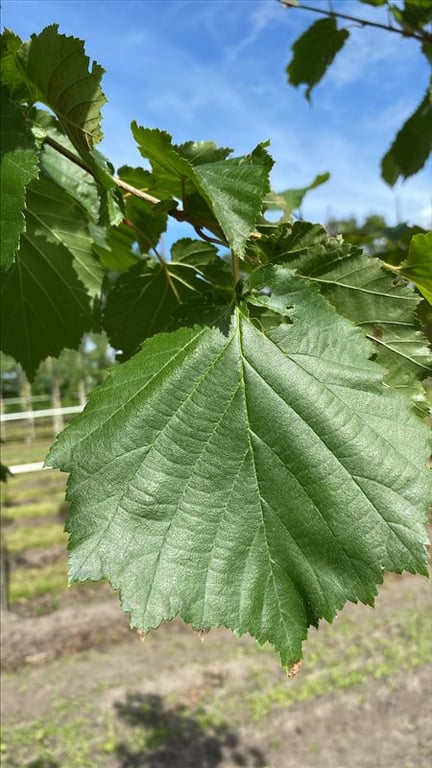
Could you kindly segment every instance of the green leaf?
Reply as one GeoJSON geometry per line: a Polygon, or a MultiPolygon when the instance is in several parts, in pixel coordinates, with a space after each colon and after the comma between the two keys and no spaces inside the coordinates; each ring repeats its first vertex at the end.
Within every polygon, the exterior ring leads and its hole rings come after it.
{"type": "Polygon", "coordinates": [[[425,336],[420,329],[416,313],[419,298],[415,291],[399,281],[382,268],[378,259],[370,257],[347,244],[339,237],[329,237],[322,226],[297,221],[293,226],[280,227],[278,233],[262,238],[255,246],[269,261],[286,263],[306,279],[315,282],[326,297],[335,307],[339,313],[361,327],[364,332],[376,345],[377,360],[387,372],[385,379],[387,385],[399,388],[409,396],[424,397],[424,391],[419,382],[431,373],[431,357],[425,336]]]}
{"type": "Polygon", "coordinates": [[[396,20],[407,33],[416,32],[423,32],[425,26],[432,22],[432,6],[429,0],[405,0],[404,7],[400,8],[393,4],[390,8],[392,14],[396,20]]]}
{"type": "Polygon", "coordinates": [[[18,66],[17,61],[17,55],[23,46],[22,40],[12,31],[5,29],[1,36],[1,83],[7,88],[13,99],[19,102],[26,102],[31,105],[36,99],[36,94],[30,82],[18,66]]]}
{"type": "Polygon", "coordinates": [[[291,85],[298,86],[302,84],[308,85],[305,95],[309,101],[312,89],[322,78],[338,52],[342,48],[349,36],[349,32],[345,29],[338,29],[336,21],[333,17],[319,20],[306,30],[295,42],[292,47],[293,57],[287,68],[288,80],[291,85]]]}
{"type": "Polygon", "coordinates": [[[211,244],[185,239],[174,244],[172,248],[172,261],[159,263],[149,259],[135,266],[118,278],[107,298],[103,324],[113,346],[123,351],[125,358],[135,352],[144,339],[166,328],[176,308],[195,294],[200,294],[211,288],[210,280],[217,282],[223,281],[225,277],[229,273],[223,261],[217,257],[216,249],[211,244]]]}
{"type": "Polygon", "coordinates": [[[432,305],[432,232],[424,234],[417,234],[411,240],[407,259],[401,265],[399,273],[411,282],[415,283],[417,287],[428,301],[432,305]]]}
{"type": "MultiPolygon", "coordinates": [[[[100,215],[100,201],[98,187],[93,176],[61,153],[48,144],[44,143],[40,155],[40,163],[44,174],[75,200],[78,205],[85,210],[89,219],[96,224],[100,215]]],[[[74,148],[69,139],[61,132],[61,128],[57,120],[47,111],[33,109],[28,116],[44,130],[45,134],[50,136],[67,151],[73,152],[74,148]]]]}
{"type": "MultiPolygon", "coordinates": [[[[254,227],[262,207],[263,197],[269,189],[269,175],[273,162],[267,152],[264,145],[259,145],[252,153],[247,156],[194,165],[182,155],[185,145],[178,147],[172,145],[171,136],[162,130],[141,128],[134,122],[132,126],[132,132],[142,155],[150,161],[155,182],[152,192],[163,199],[175,198],[182,201],[186,205],[197,192],[211,209],[225,236],[229,245],[239,256],[243,256],[246,241],[254,227]]],[[[189,205],[184,217],[198,227],[212,225],[208,220],[200,221],[189,215],[189,205]]]]}
{"type": "Polygon", "coordinates": [[[410,411],[407,400],[382,388],[380,367],[366,359],[371,349],[359,330],[338,316],[316,291],[281,269],[269,269],[258,283],[270,287],[291,310],[291,322],[264,335],[237,309],[227,336],[214,328],[184,329],[148,340],[138,355],[113,371],[100,389],[92,393],[87,409],[62,434],[50,453],[46,463],[72,472],[68,485],[71,581],[107,578],[121,593],[122,608],[130,614],[131,625],[147,631],[178,615],[195,628],[225,625],[239,635],[249,631],[260,643],[271,642],[286,666],[298,661],[309,624],[316,625],[321,617],[331,621],[347,600],[371,603],[386,570],[426,573],[426,539],[423,524],[431,482],[426,467],[427,429],[410,411]]]}
{"type": "Polygon", "coordinates": [[[426,41],[422,43],[422,48],[421,46],[422,51],[426,58],[429,64],[432,66],[432,42],[428,42],[426,41]]]}
{"type": "Polygon", "coordinates": [[[93,252],[93,239],[89,231],[88,220],[83,211],[71,198],[65,191],[42,175],[39,180],[31,185],[28,206],[29,213],[34,220],[36,231],[40,232],[49,242],[63,244],[72,256],[72,265],[77,275],[85,287],[89,295],[93,297],[100,295],[103,281],[103,268],[93,252]]]}
{"type": "Polygon", "coordinates": [[[214,141],[200,141],[196,142],[190,141],[175,147],[180,155],[194,165],[200,165],[225,160],[233,151],[231,148],[218,148],[214,141]]]}
{"type": "Polygon", "coordinates": [[[180,154],[172,144],[172,138],[167,132],[156,129],[150,129],[139,126],[134,120],[131,125],[132,133],[143,157],[149,160],[151,164],[155,182],[152,192],[163,199],[172,198],[182,199],[188,182],[190,192],[193,188],[191,183],[194,178],[194,173],[192,164],[180,154]]]}
{"type": "Polygon", "coordinates": [[[383,158],[381,164],[382,177],[391,187],[395,184],[399,177],[406,178],[415,174],[424,166],[432,150],[432,87],[427,90],[424,98],[419,106],[401,128],[390,148],[383,158]]]}
{"type": "Polygon", "coordinates": [[[89,283],[96,279],[86,262],[88,239],[80,230],[78,218],[76,232],[70,217],[71,209],[64,205],[58,190],[54,198],[59,208],[58,215],[45,206],[50,203],[53,186],[46,179],[32,183],[27,192],[26,231],[21,237],[20,250],[13,265],[5,275],[2,283],[1,322],[2,328],[2,351],[11,355],[22,365],[29,379],[33,378],[39,364],[48,355],[56,356],[66,347],[75,348],[79,346],[83,332],[92,328],[93,323],[91,298],[78,274],[89,283]],[[61,228],[59,215],[64,213],[65,217],[61,228]]]}
{"type": "MultiPolygon", "coordinates": [[[[124,223],[132,229],[142,252],[147,253],[158,245],[162,235],[166,231],[168,220],[168,212],[172,207],[172,201],[162,202],[156,205],[138,198],[133,195],[129,195],[124,202],[124,223]]],[[[125,166],[119,169],[119,178],[138,189],[144,191],[148,190],[154,182],[154,178],[151,173],[140,168],[132,168],[125,166]]]]}
{"type": "Polygon", "coordinates": [[[111,227],[107,237],[105,243],[95,245],[94,249],[98,256],[101,264],[105,268],[119,273],[126,272],[129,268],[142,259],[134,250],[136,239],[135,234],[131,228],[123,224],[117,227],[111,227]]]}
{"type": "Polygon", "coordinates": [[[41,166],[45,173],[72,197],[86,211],[94,226],[95,239],[98,243],[103,236],[102,231],[104,227],[119,224],[123,217],[121,196],[113,181],[113,168],[102,154],[94,150],[90,153],[85,153],[85,166],[90,170],[85,170],[78,164],[82,161],[76,154],[73,144],[64,133],[58,120],[49,111],[33,108],[28,112],[28,118],[33,124],[33,129],[42,132],[44,141],[41,153],[41,166]],[[77,162],[70,159],[65,153],[77,157],[77,162]],[[45,139],[54,140],[56,147],[49,144],[45,139]]]}
{"type": "Polygon", "coordinates": [[[327,172],[326,173],[317,175],[311,183],[311,184],[303,188],[290,189],[277,193],[271,192],[264,198],[264,206],[266,210],[279,210],[283,213],[279,222],[289,220],[293,211],[300,208],[304,198],[307,193],[329,180],[331,174],[327,172]]]}
{"type": "Polygon", "coordinates": [[[33,34],[30,41],[19,51],[18,58],[21,68],[36,90],[38,100],[50,107],[56,114],[69,138],[77,149],[87,152],[102,139],[102,133],[100,129],[101,109],[106,99],[100,87],[100,83],[104,69],[94,61],[90,72],[89,67],[90,59],[84,54],[84,42],[74,37],[68,37],[58,33],[58,25],[54,24],[45,28],[39,35],[33,34]]]}
{"type": "Polygon", "coordinates": [[[211,206],[219,223],[232,250],[240,257],[244,256],[246,242],[257,221],[258,217],[262,210],[264,196],[269,190],[269,174],[273,164],[272,160],[266,151],[264,145],[260,145],[249,155],[242,158],[235,158],[196,167],[196,174],[199,180],[200,187],[211,202],[211,206]]]}
{"type": "Polygon", "coordinates": [[[26,187],[38,174],[38,155],[32,133],[25,125],[24,119],[20,108],[9,100],[6,89],[1,86],[1,169],[0,173],[1,191],[1,226],[2,232],[1,269],[5,271],[12,263],[19,245],[20,236],[25,229],[25,221],[23,212],[26,198],[26,187]]]}

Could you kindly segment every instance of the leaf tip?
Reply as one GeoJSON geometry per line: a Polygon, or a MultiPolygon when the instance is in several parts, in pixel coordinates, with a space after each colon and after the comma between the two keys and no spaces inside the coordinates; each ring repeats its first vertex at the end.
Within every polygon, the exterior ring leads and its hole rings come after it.
{"type": "Polygon", "coordinates": [[[290,666],[286,668],[287,676],[288,678],[292,678],[298,675],[302,668],[302,660],[299,660],[295,662],[290,666]]]}

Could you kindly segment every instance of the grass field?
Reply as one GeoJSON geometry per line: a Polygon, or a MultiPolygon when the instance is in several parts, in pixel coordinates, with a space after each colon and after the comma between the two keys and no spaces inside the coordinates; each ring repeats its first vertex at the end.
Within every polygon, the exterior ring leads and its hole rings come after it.
{"type": "MultiPolygon", "coordinates": [[[[42,598],[50,598],[42,602],[46,609],[58,604],[57,600],[67,589],[67,569],[66,554],[67,536],[64,532],[65,490],[66,476],[55,469],[13,475],[2,489],[1,517],[2,521],[2,537],[7,549],[8,555],[15,561],[17,555],[24,555],[31,550],[33,556],[32,561],[40,559],[40,565],[31,567],[18,565],[11,568],[9,578],[9,603],[11,607],[18,603],[23,604],[42,598]],[[58,562],[58,550],[60,546],[64,547],[64,557],[58,562]],[[56,559],[49,563],[51,550],[56,559]]],[[[48,451],[51,442],[39,438],[29,446],[23,442],[9,441],[3,445],[2,461],[8,465],[42,460],[48,451]]],[[[37,612],[37,603],[34,607],[37,612]]]]}

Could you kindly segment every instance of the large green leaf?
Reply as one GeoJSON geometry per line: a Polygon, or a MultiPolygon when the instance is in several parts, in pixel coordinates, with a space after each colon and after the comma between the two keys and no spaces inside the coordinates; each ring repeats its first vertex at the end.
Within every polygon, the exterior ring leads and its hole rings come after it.
{"type": "Polygon", "coordinates": [[[89,58],[85,55],[83,42],[76,38],[58,34],[58,25],[54,24],[47,27],[39,35],[33,34],[30,41],[24,45],[18,55],[18,59],[23,71],[36,90],[38,100],[51,108],[56,114],[69,138],[77,149],[86,152],[102,139],[102,133],[100,127],[101,109],[106,99],[100,87],[100,83],[104,69],[94,61],[89,72],[89,58]]]}
{"type": "MultiPolygon", "coordinates": [[[[185,218],[197,226],[212,226],[212,222],[206,218],[200,223],[201,206],[196,204],[194,197],[197,193],[210,208],[215,216],[215,222],[222,230],[229,245],[239,256],[243,255],[246,241],[254,227],[262,208],[264,196],[269,189],[269,175],[273,162],[263,145],[259,145],[252,153],[246,156],[202,163],[197,161],[198,151],[189,145],[176,146],[172,144],[171,136],[166,132],[155,129],[146,129],[132,122],[132,132],[142,155],[150,161],[155,182],[152,192],[163,199],[175,198],[182,201],[186,207],[185,218]]],[[[213,147],[208,149],[207,156],[216,157],[223,156],[229,150],[217,150],[213,147]]]]}
{"type": "Polygon", "coordinates": [[[287,666],[298,660],[309,624],[316,625],[322,616],[330,622],[347,600],[372,602],[386,570],[426,573],[425,533],[422,525],[431,488],[425,464],[427,453],[427,429],[411,412],[407,400],[381,386],[381,368],[367,359],[371,348],[359,330],[340,317],[313,288],[281,268],[270,268],[251,279],[251,301],[269,290],[277,307],[289,307],[290,322],[264,335],[236,308],[227,335],[214,328],[183,329],[149,338],[138,355],[112,372],[100,389],[92,393],[88,407],[58,439],[46,463],[72,473],[68,484],[71,581],[106,578],[120,591],[123,610],[130,613],[131,625],[147,631],[178,615],[196,628],[222,625],[273,644],[287,666]]]}
{"type": "Polygon", "coordinates": [[[32,133],[26,126],[20,108],[9,100],[6,89],[1,86],[1,166],[0,176],[1,190],[1,225],[2,235],[1,258],[1,270],[7,269],[12,263],[19,245],[20,234],[25,230],[24,210],[26,197],[26,187],[38,174],[38,155],[32,133]]]}
{"type": "Polygon", "coordinates": [[[322,78],[338,52],[342,48],[349,36],[348,29],[338,29],[336,19],[332,17],[318,20],[313,24],[297,39],[292,47],[293,57],[287,68],[288,80],[291,85],[298,86],[302,84],[308,85],[305,95],[309,100],[312,89],[322,78]]]}
{"type": "Polygon", "coordinates": [[[26,231],[21,237],[20,249],[15,262],[5,275],[2,284],[2,350],[20,362],[28,377],[32,379],[39,364],[48,355],[57,356],[65,347],[77,348],[84,331],[91,329],[93,321],[91,296],[83,281],[95,289],[100,277],[89,250],[91,243],[87,233],[82,230],[78,209],[66,204],[59,189],[46,179],[40,179],[29,186],[27,194],[26,231]]]}
{"type": "Polygon", "coordinates": [[[399,273],[404,277],[415,284],[427,300],[432,304],[432,232],[424,234],[417,234],[412,237],[409,248],[408,257],[400,266],[399,273]]]}
{"type": "Polygon", "coordinates": [[[427,91],[420,105],[404,124],[398,133],[390,148],[383,158],[381,165],[382,177],[392,187],[400,177],[406,178],[415,174],[424,166],[432,150],[432,85],[427,91]]]}
{"type": "Polygon", "coordinates": [[[118,278],[108,296],[104,313],[103,325],[113,346],[123,351],[125,358],[135,352],[143,340],[165,329],[178,305],[183,303],[196,294],[200,295],[210,288],[210,281],[216,285],[226,285],[226,276],[231,276],[225,264],[216,254],[216,249],[211,244],[184,238],[173,245],[171,261],[160,263],[147,259],[133,267],[118,278]]]}
{"type": "Polygon", "coordinates": [[[385,381],[388,385],[402,389],[408,396],[423,396],[423,389],[418,382],[431,372],[432,360],[426,339],[420,328],[416,313],[419,298],[416,292],[382,268],[380,261],[343,242],[340,237],[329,237],[323,227],[303,222],[297,222],[291,227],[287,225],[274,234],[263,238],[253,247],[260,250],[262,255],[271,261],[283,262],[296,269],[299,275],[318,284],[322,292],[340,313],[358,325],[375,342],[378,362],[387,370],[385,381]]]}

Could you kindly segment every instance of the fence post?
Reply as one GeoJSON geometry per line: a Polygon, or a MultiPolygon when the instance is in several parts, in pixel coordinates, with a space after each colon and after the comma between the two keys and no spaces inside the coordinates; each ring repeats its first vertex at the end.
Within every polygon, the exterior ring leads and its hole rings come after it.
{"type": "MultiPolygon", "coordinates": [[[[22,383],[21,390],[22,401],[24,406],[23,410],[30,412],[33,410],[32,401],[32,395],[31,386],[28,380],[24,379],[22,383]]],[[[25,440],[26,443],[31,443],[35,438],[35,424],[33,416],[29,416],[27,421],[28,425],[28,429],[27,434],[25,440]]]]}
{"type": "Polygon", "coordinates": [[[7,549],[3,534],[1,534],[0,551],[0,557],[1,561],[0,565],[1,569],[0,578],[0,605],[1,611],[6,612],[9,610],[9,558],[7,549]]]}

